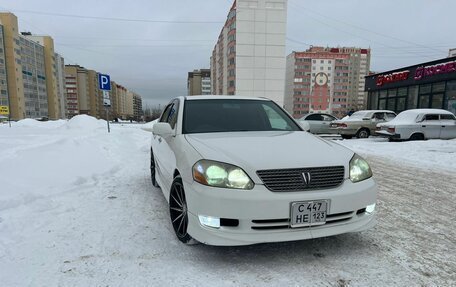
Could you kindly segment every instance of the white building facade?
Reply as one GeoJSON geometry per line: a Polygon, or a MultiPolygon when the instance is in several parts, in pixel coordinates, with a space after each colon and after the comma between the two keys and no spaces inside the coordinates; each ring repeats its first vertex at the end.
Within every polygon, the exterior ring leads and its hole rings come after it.
{"type": "Polygon", "coordinates": [[[277,0],[273,1],[267,0],[236,0],[228,15],[227,20],[221,32],[211,58],[211,71],[212,93],[253,97],[265,97],[275,101],[280,107],[284,105],[285,70],[286,66],[286,32],[287,10],[287,0],[277,0]]]}

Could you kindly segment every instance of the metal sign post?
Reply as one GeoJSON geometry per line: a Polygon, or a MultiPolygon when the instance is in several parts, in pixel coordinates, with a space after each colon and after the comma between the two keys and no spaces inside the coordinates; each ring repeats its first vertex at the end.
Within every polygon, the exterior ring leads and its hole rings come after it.
{"type": "Polygon", "coordinates": [[[103,91],[103,104],[105,108],[106,112],[106,119],[107,123],[108,133],[110,133],[109,116],[109,107],[111,107],[111,104],[109,92],[111,89],[110,75],[100,74],[98,74],[98,77],[99,89],[103,91]]]}

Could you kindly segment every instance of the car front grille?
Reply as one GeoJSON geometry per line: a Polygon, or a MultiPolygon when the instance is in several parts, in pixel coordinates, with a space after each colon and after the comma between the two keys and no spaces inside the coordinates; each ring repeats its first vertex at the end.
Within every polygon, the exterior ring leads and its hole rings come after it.
{"type": "Polygon", "coordinates": [[[331,167],[322,167],[306,168],[286,169],[264,170],[257,171],[257,174],[269,190],[276,192],[283,192],[302,191],[312,189],[325,189],[335,187],[343,183],[345,170],[344,166],[333,166],[331,167]]]}

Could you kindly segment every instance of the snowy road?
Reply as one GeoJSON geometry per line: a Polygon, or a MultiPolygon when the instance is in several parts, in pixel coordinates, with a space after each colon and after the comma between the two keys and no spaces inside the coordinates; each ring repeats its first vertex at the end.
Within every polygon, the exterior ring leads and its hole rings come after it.
{"type": "MultiPolygon", "coordinates": [[[[45,131],[32,139],[25,134],[0,131],[0,144],[15,139],[17,143],[9,145],[0,155],[3,163],[9,164],[8,170],[21,168],[10,164],[15,160],[26,159],[30,150],[42,152],[60,147],[79,154],[72,160],[77,164],[69,169],[87,167],[91,172],[80,174],[65,184],[65,178],[58,181],[58,188],[48,196],[40,190],[30,198],[22,196],[19,201],[1,191],[0,210],[0,286],[286,286],[450,286],[456,284],[456,229],[455,204],[456,175],[448,173],[402,165],[384,158],[368,156],[380,187],[378,214],[379,223],[376,228],[365,232],[305,241],[237,247],[186,246],[177,241],[172,231],[165,199],[160,190],[151,186],[148,167],[148,134],[134,127],[113,126],[113,133],[108,137],[101,129],[82,134],[45,131]],[[76,151],[87,142],[99,149],[97,160],[104,164],[92,166],[92,162],[76,151]]],[[[44,163],[56,177],[65,176],[58,171],[64,168],[56,163],[57,158],[50,157],[50,163],[44,163]]],[[[22,191],[27,187],[25,183],[15,185],[6,177],[2,177],[8,187],[22,191]]],[[[5,174],[8,169],[1,167],[0,174],[5,174]]]]}

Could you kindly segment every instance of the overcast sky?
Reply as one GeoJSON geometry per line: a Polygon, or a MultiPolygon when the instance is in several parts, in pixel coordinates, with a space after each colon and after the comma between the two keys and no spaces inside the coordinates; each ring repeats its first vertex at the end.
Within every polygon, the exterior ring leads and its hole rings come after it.
{"type": "MultiPolygon", "coordinates": [[[[66,63],[77,64],[111,75],[113,80],[140,94],[149,106],[167,103],[170,98],[186,94],[187,72],[200,68],[209,68],[209,59],[214,45],[233,1],[229,0],[113,0],[107,1],[83,0],[73,1],[51,0],[11,0],[0,3],[0,9],[14,12],[19,17],[19,29],[37,34],[48,34],[54,38],[57,52],[64,56],[66,63]],[[100,17],[134,19],[140,21],[120,21],[99,19],[100,17]],[[68,14],[94,17],[69,17],[68,14]],[[180,22],[206,22],[202,23],[175,23],[180,22]],[[54,14],[65,14],[68,16],[58,16],[54,14]]],[[[371,70],[379,72],[446,57],[449,49],[456,47],[454,16],[456,9],[456,0],[383,0],[379,1],[353,0],[288,0],[287,52],[305,50],[309,45],[370,47],[372,51],[371,70]]]]}

